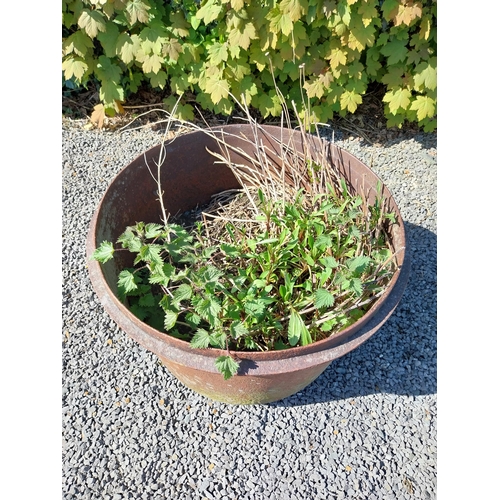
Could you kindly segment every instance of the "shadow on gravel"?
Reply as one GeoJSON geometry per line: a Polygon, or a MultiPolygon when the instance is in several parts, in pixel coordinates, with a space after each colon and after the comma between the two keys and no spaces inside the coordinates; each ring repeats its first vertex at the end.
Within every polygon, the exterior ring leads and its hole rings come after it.
{"type": "Polygon", "coordinates": [[[297,406],[352,398],[379,393],[417,396],[437,393],[437,285],[437,237],[432,231],[410,223],[405,223],[408,244],[412,261],[411,273],[406,290],[397,308],[381,329],[362,345],[341,358],[334,360],[321,376],[301,392],[284,400],[270,404],[269,406],[297,406]]]}

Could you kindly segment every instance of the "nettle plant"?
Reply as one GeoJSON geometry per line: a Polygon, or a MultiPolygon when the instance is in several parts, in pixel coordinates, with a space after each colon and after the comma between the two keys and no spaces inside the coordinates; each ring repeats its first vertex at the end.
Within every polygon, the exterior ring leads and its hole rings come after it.
{"type": "MultiPolygon", "coordinates": [[[[380,189],[373,203],[368,203],[364,193],[355,194],[327,159],[327,143],[323,140],[319,158],[308,146],[300,152],[294,143],[274,138],[281,153],[277,159],[258,139],[262,127],[253,120],[247,107],[242,105],[253,128],[255,140],[249,139],[256,153],[252,156],[226,143],[227,134],[216,134],[208,128],[202,129],[219,143],[220,150],[211,152],[217,160],[232,170],[242,188],[217,194],[193,221],[169,216],[160,197],[163,224],[142,222],[126,228],[115,244],[104,240],[92,257],[105,264],[116,252],[131,252],[135,256],[133,267],[121,270],[117,281],[120,298],[140,320],[165,333],[190,342],[193,348],[219,348],[227,351],[216,359],[216,367],[226,379],[236,374],[238,367],[237,351],[269,351],[308,345],[336,334],[361,318],[384,292],[397,268],[387,226],[396,222],[394,214],[388,211],[380,189]],[[249,164],[241,165],[231,162],[230,148],[247,158],[249,164]]],[[[160,167],[166,157],[163,153],[157,165],[156,183],[161,194],[160,167]]],[[[310,140],[303,123],[299,121],[304,145],[310,140]]]]}

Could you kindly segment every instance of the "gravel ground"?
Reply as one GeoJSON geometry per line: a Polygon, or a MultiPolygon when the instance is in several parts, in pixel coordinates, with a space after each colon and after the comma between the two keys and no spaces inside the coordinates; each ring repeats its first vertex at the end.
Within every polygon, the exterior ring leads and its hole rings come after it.
{"type": "Polygon", "coordinates": [[[210,401],[179,384],[154,356],[132,341],[105,313],[92,289],[85,264],[85,239],[92,214],[112,177],[131,160],[159,142],[162,133],[147,129],[124,132],[87,131],[73,122],[64,122],[62,131],[63,187],[63,247],[62,348],[63,371],[62,414],[62,490],[64,499],[224,499],[306,500],[311,499],[436,499],[436,177],[436,134],[407,132],[373,145],[362,139],[336,133],[336,143],[373,167],[395,196],[405,221],[413,269],[407,289],[395,313],[369,341],[333,363],[318,379],[300,393],[274,404],[239,407],[210,401]]]}

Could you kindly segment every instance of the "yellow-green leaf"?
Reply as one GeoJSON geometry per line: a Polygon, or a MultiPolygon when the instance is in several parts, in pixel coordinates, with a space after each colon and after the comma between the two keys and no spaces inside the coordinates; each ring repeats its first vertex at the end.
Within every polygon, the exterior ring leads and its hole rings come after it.
{"type": "Polygon", "coordinates": [[[416,89],[419,90],[423,86],[428,89],[432,90],[436,89],[437,85],[437,78],[436,59],[435,57],[426,62],[421,62],[415,69],[415,74],[414,78],[415,84],[416,89]]]}
{"type": "Polygon", "coordinates": [[[362,96],[353,91],[346,90],[340,97],[340,103],[342,109],[346,109],[353,114],[357,109],[358,105],[362,103],[362,96]]]}
{"type": "Polygon", "coordinates": [[[308,3],[307,0],[283,0],[279,3],[279,7],[282,13],[289,16],[292,22],[298,21],[301,17],[306,11],[308,7],[308,3]]]}
{"type": "Polygon", "coordinates": [[[89,37],[84,31],[78,30],[63,41],[63,55],[67,55],[71,53],[75,53],[76,55],[84,58],[88,50],[93,48],[93,42],[89,37]]]}
{"type": "Polygon", "coordinates": [[[228,51],[226,43],[220,43],[216,42],[208,48],[209,59],[211,64],[218,65],[223,61],[227,61],[228,57],[228,51]]]}
{"type": "Polygon", "coordinates": [[[323,97],[324,93],[325,87],[320,79],[316,78],[315,80],[305,82],[303,86],[306,91],[308,97],[311,98],[315,97],[319,98],[323,97]]]}
{"type": "Polygon", "coordinates": [[[423,120],[426,118],[430,118],[434,117],[436,108],[434,99],[427,96],[417,96],[415,100],[411,105],[410,109],[417,111],[417,117],[419,121],[423,120]]]}
{"type": "Polygon", "coordinates": [[[65,79],[70,80],[74,76],[77,80],[81,81],[83,76],[88,69],[88,65],[81,57],[77,56],[70,56],[64,60],[62,64],[62,68],[64,72],[65,79]]]}
{"type": "Polygon", "coordinates": [[[208,0],[198,11],[196,14],[196,19],[202,19],[207,26],[211,22],[216,20],[222,11],[224,7],[221,5],[216,5],[214,0],[208,0]]]}
{"type": "Polygon", "coordinates": [[[162,48],[162,54],[167,56],[173,61],[177,62],[179,56],[182,52],[182,47],[178,40],[172,38],[165,43],[162,48]]]}
{"type": "Polygon", "coordinates": [[[240,10],[244,7],[244,0],[231,0],[231,7],[237,12],[240,10]]]}
{"type": "Polygon", "coordinates": [[[125,64],[127,64],[133,61],[137,51],[140,47],[140,41],[138,35],[132,35],[132,37],[126,33],[121,33],[117,40],[116,49],[117,53],[125,64]]]}
{"type": "Polygon", "coordinates": [[[216,78],[209,78],[206,82],[206,87],[205,91],[210,94],[212,100],[215,105],[222,99],[228,97],[229,93],[229,87],[228,82],[224,80],[220,80],[216,78]]]}
{"type": "Polygon", "coordinates": [[[128,0],[126,4],[126,9],[125,14],[129,23],[133,25],[138,21],[142,23],[148,23],[149,18],[148,10],[151,10],[149,4],[144,0],[128,0]]]}
{"type": "Polygon", "coordinates": [[[397,26],[404,24],[410,26],[412,22],[416,19],[421,17],[422,13],[422,6],[421,2],[412,0],[406,0],[405,2],[399,5],[397,13],[394,18],[394,25],[397,26]]]}
{"type": "Polygon", "coordinates": [[[144,72],[149,73],[151,72],[157,74],[160,69],[164,60],[163,61],[163,57],[162,57],[154,53],[145,57],[142,66],[144,72]]]}
{"type": "Polygon", "coordinates": [[[347,55],[346,54],[342,48],[334,48],[326,58],[328,60],[330,60],[330,66],[332,70],[336,70],[337,66],[346,64],[347,59],[347,55]]]}
{"type": "Polygon", "coordinates": [[[251,22],[247,21],[240,26],[232,29],[229,34],[228,39],[230,45],[240,47],[246,50],[249,48],[251,41],[257,37],[256,31],[254,26],[251,22]]]}
{"type": "Polygon", "coordinates": [[[290,15],[286,13],[282,13],[279,7],[274,7],[269,13],[266,17],[270,21],[269,28],[273,33],[282,33],[288,36],[292,32],[293,28],[293,23],[290,15]]]}
{"type": "Polygon", "coordinates": [[[95,38],[99,32],[105,31],[105,27],[106,23],[105,19],[101,12],[94,10],[83,9],[78,19],[78,26],[84,30],[90,38],[95,38]]]}
{"type": "Polygon", "coordinates": [[[395,115],[401,109],[406,110],[410,104],[411,92],[407,89],[400,88],[388,91],[383,98],[383,101],[388,103],[389,107],[391,113],[395,115]]]}

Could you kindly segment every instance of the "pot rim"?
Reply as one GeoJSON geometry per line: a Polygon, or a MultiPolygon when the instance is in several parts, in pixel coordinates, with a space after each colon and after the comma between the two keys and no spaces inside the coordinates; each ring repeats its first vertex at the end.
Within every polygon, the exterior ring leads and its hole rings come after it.
{"type": "MultiPolygon", "coordinates": [[[[404,223],[398,207],[391,192],[375,172],[362,161],[350,153],[332,143],[331,146],[337,148],[343,159],[354,160],[362,164],[383,185],[386,196],[394,200],[394,212],[399,225],[400,238],[405,245],[400,250],[400,264],[384,294],[378,298],[367,313],[357,321],[345,329],[327,338],[305,346],[297,346],[282,350],[264,351],[229,351],[238,359],[260,362],[285,360],[289,363],[291,358],[300,357],[303,364],[311,355],[315,355],[316,364],[318,352],[338,349],[339,353],[325,352],[325,360],[329,361],[341,356],[366,340],[386,321],[399,302],[408,281],[410,270],[409,254],[407,250],[404,223]]],[[[213,362],[214,358],[227,354],[226,350],[211,347],[204,349],[192,348],[189,342],[159,331],[138,319],[115,295],[105,279],[100,263],[89,258],[97,247],[96,236],[97,221],[101,207],[108,193],[113,189],[113,185],[133,162],[130,162],[117,173],[108,186],[95,210],[91,220],[86,242],[86,253],[89,273],[92,285],[104,309],[119,326],[133,338],[148,349],[156,353],[160,350],[165,351],[165,356],[185,360],[186,355],[211,372],[217,371],[213,362]],[[151,341],[137,333],[138,329],[142,329],[151,341]],[[160,344],[168,344],[168,348],[160,348],[160,344]],[[169,349],[181,351],[175,355],[169,349]],[[135,333],[130,333],[131,328],[135,333]],[[208,357],[209,363],[205,363],[208,357]]],[[[250,126],[237,124],[215,127],[211,130],[236,130],[250,126]]],[[[204,133],[203,131],[193,131],[176,137],[172,140],[204,133]]],[[[281,130],[281,126],[263,125],[264,129],[270,132],[281,130]]],[[[160,146],[156,145],[137,157],[137,159],[160,146]]],[[[311,135],[312,139],[317,141],[316,137],[311,135]]]]}

